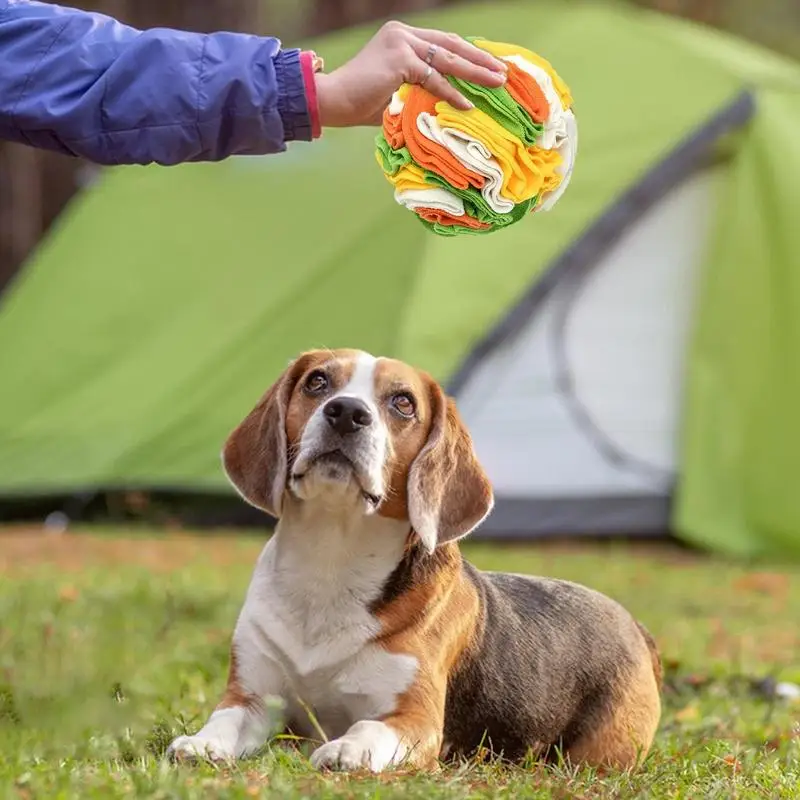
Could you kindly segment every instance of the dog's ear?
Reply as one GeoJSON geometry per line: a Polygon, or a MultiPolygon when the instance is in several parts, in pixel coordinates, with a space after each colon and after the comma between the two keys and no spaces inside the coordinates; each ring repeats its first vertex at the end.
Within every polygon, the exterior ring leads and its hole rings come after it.
{"type": "Polygon", "coordinates": [[[227,438],[222,451],[222,462],[227,478],[242,497],[249,503],[276,518],[280,517],[287,478],[288,464],[288,447],[286,431],[286,414],[295,385],[306,370],[309,356],[305,355],[292,362],[279,378],[266,392],[255,407],[227,438]]]}
{"type": "Polygon", "coordinates": [[[432,552],[439,545],[464,537],[482,522],[492,509],[494,502],[492,487],[476,456],[472,440],[452,399],[448,398],[437,384],[431,381],[432,425],[426,442],[410,467],[408,482],[408,513],[412,527],[428,551],[432,552]]]}

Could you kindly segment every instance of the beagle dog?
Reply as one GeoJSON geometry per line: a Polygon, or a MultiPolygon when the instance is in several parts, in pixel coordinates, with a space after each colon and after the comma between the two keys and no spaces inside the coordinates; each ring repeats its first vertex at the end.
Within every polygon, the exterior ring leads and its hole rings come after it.
{"type": "Polygon", "coordinates": [[[221,458],[228,478],[246,501],[279,519],[276,529],[258,559],[233,635],[227,689],[200,732],[175,739],[167,751],[172,758],[238,759],[253,753],[282,730],[324,741],[310,756],[316,768],[383,770],[401,763],[426,770],[447,756],[468,756],[483,747],[508,759],[562,755],[573,763],[629,768],[650,749],[660,718],[661,663],[653,638],[624,608],[602,594],[567,581],[479,571],[462,558],[457,542],[475,528],[493,508],[493,492],[455,406],[431,377],[401,362],[354,350],[308,351],[295,360],[227,439],[221,458]],[[268,697],[282,704],[280,725],[268,697]]]}

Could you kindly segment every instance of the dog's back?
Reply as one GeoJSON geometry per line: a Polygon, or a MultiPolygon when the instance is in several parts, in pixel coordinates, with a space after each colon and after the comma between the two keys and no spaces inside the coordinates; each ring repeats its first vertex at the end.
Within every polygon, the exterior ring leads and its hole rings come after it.
{"type": "Polygon", "coordinates": [[[465,577],[474,584],[481,597],[482,617],[470,651],[464,654],[448,685],[444,739],[451,753],[468,754],[481,744],[514,760],[529,751],[553,757],[558,747],[566,755],[607,753],[604,762],[630,762],[632,750],[649,749],[660,714],[660,661],[651,636],[618,603],[597,592],[567,581],[499,573],[483,573],[464,562],[465,577]]]}

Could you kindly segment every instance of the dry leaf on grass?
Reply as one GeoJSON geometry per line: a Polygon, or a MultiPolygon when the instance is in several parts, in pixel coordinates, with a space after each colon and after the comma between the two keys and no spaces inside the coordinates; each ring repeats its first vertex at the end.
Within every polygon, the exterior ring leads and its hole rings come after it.
{"type": "Polygon", "coordinates": [[[681,722],[693,721],[698,719],[700,715],[698,705],[691,703],[678,711],[675,715],[675,719],[681,722]]]}

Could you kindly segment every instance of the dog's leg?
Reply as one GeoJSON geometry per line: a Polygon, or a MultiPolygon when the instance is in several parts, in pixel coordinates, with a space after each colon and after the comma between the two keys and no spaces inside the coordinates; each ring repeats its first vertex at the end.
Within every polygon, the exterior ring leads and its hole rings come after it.
{"type": "Polygon", "coordinates": [[[660,677],[660,663],[655,654],[642,647],[640,661],[619,689],[614,707],[595,729],[589,731],[580,739],[571,745],[566,754],[570,762],[617,769],[630,769],[636,767],[647,754],[651,747],[658,727],[661,711],[659,687],[660,677]]]}
{"type": "Polygon", "coordinates": [[[230,761],[250,755],[262,747],[276,725],[276,720],[270,718],[270,710],[264,700],[268,696],[280,696],[283,682],[282,673],[278,665],[259,651],[243,637],[235,637],[231,651],[229,675],[226,689],[221,700],[201,730],[194,735],[177,737],[168,748],[167,755],[175,760],[199,758],[208,758],[218,761],[230,761]]]}
{"type": "Polygon", "coordinates": [[[378,720],[362,720],[354,724],[340,737],[320,746],[310,757],[313,767],[347,770],[369,769],[375,773],[403,763],[422,769],[428,769],[435,765],[442,744],[444,720],[444,687],[438,688],[431,683],[419,680],[399,698],[395,712],[378,720]]]}

